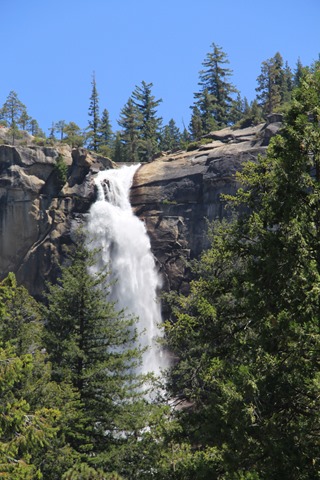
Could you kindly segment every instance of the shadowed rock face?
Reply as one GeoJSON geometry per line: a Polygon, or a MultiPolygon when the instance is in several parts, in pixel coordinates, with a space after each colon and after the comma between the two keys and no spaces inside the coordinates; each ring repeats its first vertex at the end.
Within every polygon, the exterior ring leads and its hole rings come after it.
{"type": "Polygon", "coordinates": [[[26,286],[33,295],[39,296],[43,290],[45,281],[49,279],[54,281],[56,277],[57,264],[63,254],[63,247],[70,242],[70,227],[73,222],[81,222],[83,214],[87,212],[94,198],[93,175],[98,170],[112,167],[111,162],[105,159],[88,155],[84,149],[72,150],[67,145],[58,148],[40,147],[29,147],[0,145],[0,274],[2,279],[11,271],[16,274],[18,282],[26,286]],[[62,189],[55,165],[60,156],[68,167],[67,181],[62,189]]]}
{"type": "MultiPolygon", "coordinates": [[[[111,161],[105,158],[90,154],[85,149],[72,149],[67,146],[54,147],[18,146],[0,145],[0,280],[11,271],[16,274],[18,282],[26,286],[32,295],[41,296],[45,280],[56,281],[57,264],[63,257],[65,249],[71,241],[73,227],[84,223],[86,214],[95,198],[94,175],[100,170],[116,167],[111,161]],[[66,183],[62,187],[56,167],[58,157],[63,159],[68,168],[66,183]]],[[[131,191],[131,200],[135,213],[144,221],[151,240],[151,245],[163,278],[163,289],[188,290],[189,277],[186,263],[191,258],[197,257],[208,245],[206,230],[207,221],[228,216],[220,194],[234,194],[237,188],[235,174],[246,160],[255,160],[258,154],[264,154],[269,140],[278,130],[281,124],[273,121],[273,123],[239,130],[224,129],[207,136],[208,143],[191,152],[179,152],[164,155],[150,163],[142,165],[136,173],[131,191]]]]}
{"type": "Polygon", "coordinates": [[[208,220],[221,219],[228,215],[221,194],[235,194],[237,187],[235,173],[240,170],[244,162],[256,159],[259,154],[264,154],[270,139],[280,128],[280,122],[267,125],[264,124],[240,130],[225,129],[206,136],[210,142],[191,152],[179,152],[162,156],[153,162],[142,165],[136,174],[131,192],[131,203],[137,215],[144,221],[151,240],[152,250],[158,262],[164,281],[164,288],[185,291],[188,287],[188,273],[186,265],[189,259],[197,257],[209,245],[206,233],[208,220]]]}

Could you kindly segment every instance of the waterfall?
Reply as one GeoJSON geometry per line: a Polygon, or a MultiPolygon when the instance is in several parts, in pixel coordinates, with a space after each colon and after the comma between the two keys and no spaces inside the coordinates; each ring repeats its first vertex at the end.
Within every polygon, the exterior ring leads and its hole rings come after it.
{"type": "Polygon", "coordinates": [[[115,280],[111,293],[111,299],[116,302],[116,308],[123,309],[128,313],[138,317],[137,329],[141,334],[139,341],[142,347],[147,347],[143,360],[141,373],[153,372],[158,375],[163,364],[161,353],[156,341],[161,334],[159,327],[161,319],[160,305],[157,299],[157,292],[161,285],[160,278],[157,272],[148,237],[144,223],[133,214],[129,199],[129,194],[134,174],[139,165],[135,165],[99,172],[95,180],[98,192],[97,201],[91,206],[88,224],[89,235],[94,241],[94,245],[99,248],[101,266],[107,266],[111,271],[111,279],[115,280]]]}

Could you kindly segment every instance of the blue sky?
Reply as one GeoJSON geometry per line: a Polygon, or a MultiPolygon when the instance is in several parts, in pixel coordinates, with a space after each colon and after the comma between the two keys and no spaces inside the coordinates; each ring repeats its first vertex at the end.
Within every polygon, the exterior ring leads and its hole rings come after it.
{"type": "Polygon", "coordinates": [[[137,85],[143,80],[153,84],[153,95],[163,100],[158,111],[165,124],[173,117],[178,125],[189,125],[193,93],[198,91],[199,69],[213,42],[222,47],[229,59],[233,83],[250,102],[255,96],[256,78],[260,74],[261,63],[279,51],[293,69],[299,56],[305,66],[318,58],[320,51],[320,0],[242,0],[199,0],[195,1],[185,0],[59,0],[1,0],[1,16],[0,41],[1,48],[0,107],[4,102],[9,92],[15,90],[31,116],[37,119],[42,129],[47,133],[52,121],[75,121],[82,129],[87,126],[92,74],[95,70],[101,112],[106,107],[115,130],[120,111],[137,85]]]}

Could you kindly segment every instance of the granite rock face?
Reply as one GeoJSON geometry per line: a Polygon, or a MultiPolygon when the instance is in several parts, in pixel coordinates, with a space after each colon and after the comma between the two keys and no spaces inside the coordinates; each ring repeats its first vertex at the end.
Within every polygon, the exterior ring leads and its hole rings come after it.
{"type": "Polygon", "coordinates": [[[189,281],[187,263],[190,258],[198,257],[202,250],[208,246],[207,232],[207,221],[224,218],[228,215],[221,194],[235,194],[237,187],[235,175],[246,161],[256,159],[259,154],[264,155],[271,136],[276,134],[281,125],[277,118],[277,122],[236,130],[228,128],[207,135],[206,142],[196,150],[188,152],[180,151],[173,154],[164,155],[150,163],[142,165],[136,173],[131,191],[131,203],[137,215],[144,221],[151,240],[152,250],[158,262],[164,284],[164,289],[187,290],[189,281]]]}
{"type": "Polygon", "coordinates": [[[73,222],[81,221],[81,216],[87,212],[94,198],[93,175],[98,170],[113,167],[112,162],[104,158],[90,155],[83,149],[71,150],[69,146],[52,147],[18,146],[0,145],[0,274],[2,279],[11,271],[15,273],[19,282],[26,286],[33,295],[38,296],[42,293],[45,280],[55,280],[57,261],[61,260],[64,245],[70,243],[70,228],[73,222]],[[56,167],[58,157],[67,165],[67,180],[62,187],[56,167]]]}

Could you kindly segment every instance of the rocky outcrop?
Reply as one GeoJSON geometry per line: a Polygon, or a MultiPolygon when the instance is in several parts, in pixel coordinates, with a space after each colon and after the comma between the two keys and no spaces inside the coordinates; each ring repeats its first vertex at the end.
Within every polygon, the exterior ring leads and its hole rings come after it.
{"type": "Polygon", "coordinates": [[[83,149],[72,150],[67,146],[54,147],[18,146],[0,145],[0,270],[2,279],[10,270],[15,273],[19,282],[25,285],[33,295],[38,296],[43,291],[44,283],[47,279],[54,280],[56,275],[56,266],[63,253],[63,247],[70,242],[70,227],[73,222],[81,221],[81,216],[88,211],[94,197],[93,176],[98,170],[113,167],[112,162],[104,158],[90,155],[83,149]],[[58,159],[66,165],[67,177],[61,181],[57,167],[58,159]]]}
{"type": "Polygon", "coordinates": [[[237,130],[227,128],[207,135],[206,142],[195,150],[188,152],[181,151],[164,155],[150,163],[142,165],[136,174],[131,192],[131,203],[137,215],[144,221],[151,240],[152,250],[158,261],[164,282],[164,289],[187,290],[189,280],[187,267],[188,259],[198,257],[202,250],[208,246],[208,240],[206,235],[207,221],[224,218],[228,215],[222,195],[236,193],[237,184],[235,175],[246,161],[256,159],[259,154],[264,154],[270,139],[279,129],[281,125],[278,116],[275,122],[237,130]]]}

